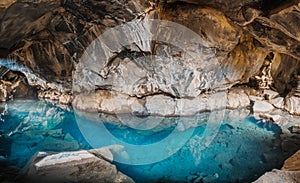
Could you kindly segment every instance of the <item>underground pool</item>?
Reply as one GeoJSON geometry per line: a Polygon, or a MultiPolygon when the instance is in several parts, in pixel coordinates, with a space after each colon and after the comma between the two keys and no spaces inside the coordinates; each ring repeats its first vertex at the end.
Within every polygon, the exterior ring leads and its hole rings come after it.
{"type": "Polygon", "coordinates": [[[122,147],[126,152],[114,152],[114,163],[120,171],[131,177],[137,182],[250,182],[255,180],[264,173],[274,168],[280,168],[287,156],[293,153],[287,154],[282,151],[280,145],[281,141],[280,137],[281,129],[273,124],[266,124],[255,120],[248,114],[247,110],[225,110],[222,119],[213,118],[214,113],[202,113],[188,117],[158,117],[152,116],[144,117],[120,115],[115,116],[102,114],[91,114],[75,111],[69,107],[60,107],[54,104],[36,100],[15,100],[1,105],[0,138],[0,158],[1,172],[0,179],[7,178],[16,174],[2,173],[9,169],[21,170],[35,153],[39,151],[56,152],[96,148],[107,146],[122,147]]]}

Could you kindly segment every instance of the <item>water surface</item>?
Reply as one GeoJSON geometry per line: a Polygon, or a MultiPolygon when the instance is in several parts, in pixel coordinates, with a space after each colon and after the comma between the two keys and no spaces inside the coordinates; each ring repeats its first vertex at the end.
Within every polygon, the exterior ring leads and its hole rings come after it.
{"type": "Polygon", "coordinates": [[[0,154],[2,167],[7,168],[14,166],[22,168],[35,152],[42,151],[56,152],[95,148],[112,145],[115,163],[120,171],[128,175],[138,182],[251,182],[264,173],[274,168],[280,168],[285,157],[280,147],[280,129],[277,125],[262,124],[250,117],[245,116],[235,118],[235,113],[240,114],[241,111],[226,111],[224,117],[218,121],[208,123],[211,113],[204,113],[189,117],[175,117],[171,118],[153,117],[129,117],[82,113],[75,115],[72,109],[67,107],[63,109],[53,104],[34,100],[16,100],[2,105],[2,110],[0,126],[1,136],[0,154]],[[122,147],[122,151],[114,149],[114,147],[122,147]]]}

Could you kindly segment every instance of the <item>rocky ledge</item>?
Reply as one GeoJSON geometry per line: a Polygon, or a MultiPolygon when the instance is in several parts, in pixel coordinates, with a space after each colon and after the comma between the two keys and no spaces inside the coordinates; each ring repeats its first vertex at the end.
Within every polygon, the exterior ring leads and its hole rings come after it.
{"type": "Polygon", "coordinates": [[[267,183],[282,182],[286,182],[295,183],[299,182],[300,178],[300,151],[299,151],[296,153],[288,159],[285,162],[281,170],[279,170],[275,169],[270,172],[265,173],[264,175],[254,182],[257,183],[267,183]]]}
{"type": "Polygon", "coordinates": [[[84,150],[72,152],[64,152],[56,154],[49,154],[44,152],[40,152],[35,155],[32,160],[28,165],[26,175],[22,178],[22,182],[82,182],[91,183],[106,182],[119,183],[124,182],[133,183],[134,181],[129,177],[125,175],[117,170],[115,165],[111,164],[113,157],[109,149],[111,147],[106,147],[108,148],[95,149],[87,151],[84,150]]]}

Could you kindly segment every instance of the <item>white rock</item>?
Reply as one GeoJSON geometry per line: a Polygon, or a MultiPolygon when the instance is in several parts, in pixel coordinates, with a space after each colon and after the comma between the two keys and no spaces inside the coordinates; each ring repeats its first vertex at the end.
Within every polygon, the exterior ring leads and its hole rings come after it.
{"type": "Polygon", "coordinates": [[[282,109],[284,106],[284,98],[282,97],[276,97],[278,98],[274,98],[270,100],[270,103],[277,108],[278,108],[282,109]]]}
{"type": "Polygon", "coordinates": [[[274,109],[273,105],[265,101],[255,101],[253,108],[253,112],[256,113],[268,113],[272,111],[273,109],[274,111],[274,109]]]}
{"type": "Polygon", "coordinates": [[[252,101],[261,101],[265,99],[262,97],[251,95],[250,94],[249,99],[252,101]]]}
{"type": "Polygon", "coordinates": [[[275,98],[279,96],[279,93],[272,90],[264,90],[263,93],[267,100],[270,100],[275,98]]]}
{"type": "Polygon", "coordinates": [[[162,95],[154,95],[156,96],[151,96],[146,98],[146,102],[145,106],[148,112],[148,113],[153,114],[165,116],[167,115],[171,116],[175,114],[175,106],[176,104],[174,99],[168,96],[162,95]]]}
{"type": "Polygon", "coordinates": [[[291,97],[287,97],[286,100],[285,104],[285,108],[290,114],[299,115],[300,115],[300,98],[295,96],[289,96],[291,97]]]}
{"type": "Polygon", "coordinates": [[[23,181],[26,182],[135,182],[131,179],[117,170],[115,165],[113,165],[109,162],[90,153],[88,151],[82,150],[83,151],[64,152],[47,156],[41,159],[35,157],[32,162],[29,166],[26,174],[23,181]]]}
{"type": "Polygon", "coordinates": [[[195,98],[189,99],[184,98],[178,99],[176,101],[176,109],[175,114],[178,115],[193,115],[201,111],[206,111],[207,109],[207,98],[205,98],[200,96],[195,98]]]}
{"type": "Polygon", "coordinates": [[[227,108],[232,109],[245,108],[249,106],[250,106],[250,101],[248,95],[242,90],[230,90],[227,95],[227,108]]]}

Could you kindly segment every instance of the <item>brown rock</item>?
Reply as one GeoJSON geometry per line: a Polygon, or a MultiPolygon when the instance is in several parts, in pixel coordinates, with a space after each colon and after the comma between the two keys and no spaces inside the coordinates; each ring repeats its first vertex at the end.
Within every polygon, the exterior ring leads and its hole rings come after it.
{"type": "Polygon", "coordinates": [[[291,171],[299,171],[300,173],[300,151],[297,152],[292,156],[285,161],[283,166],[282,169],[282,170],[291,171]]]}

